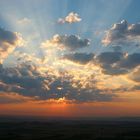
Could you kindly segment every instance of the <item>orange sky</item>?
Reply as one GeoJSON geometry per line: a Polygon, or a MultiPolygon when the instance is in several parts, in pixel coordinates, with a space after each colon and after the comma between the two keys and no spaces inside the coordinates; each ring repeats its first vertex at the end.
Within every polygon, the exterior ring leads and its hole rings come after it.
{"type": "MultiPolygon", "coordinates": [[[[54,101],[49,103],[45,103],[33,102],[29,101],[24,103],[10,104],[1,104],[0,107],[0,115],[17,115],[36,116],[41,116],[52,117],[50,116],[57,117],[102,117],[106,117],[111,116],[111,117],[130,116],[139,116],[140,114],[140,106],[139,99],[137,96],[138,100],[135,100],[135,97],[130,97],[135,94],[131,94],[130,92],[128,97],[127,95],[127,101],[125,97],[117,100],[119,101],[103,102],[83,103],[75,104],[77,103],[67,103],[64,101],[56,102],[54,101]]],[[[138,94],[137,92],[136,95],[138,94]]]]}

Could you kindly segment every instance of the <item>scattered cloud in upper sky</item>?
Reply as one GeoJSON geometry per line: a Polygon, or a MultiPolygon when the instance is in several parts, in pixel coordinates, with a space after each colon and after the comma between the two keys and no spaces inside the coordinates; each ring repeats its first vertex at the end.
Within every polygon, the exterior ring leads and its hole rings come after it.
{"type": "Polygon", "coordinates": [[[70,23],[68,24],[79,22],[82,20],[78,14],[73,12],[69,13],[66,17],[62,18],[60,18],[58,19],[58,23],[64,24],[65,23],[70,23]]]}
{"type": "Polygon", "coordinates": [[[129,24],[126,20],[123,20],[119,23],[114,24],[112,28],[110,30],[106,31],[106,33],[105,37],[102,41],[103,44],[108,45],[115,45],[130,46],[128,45],[135,46],[139,46],[140,32],[140,23],[133,24],[129,24]]]}
{"type": "Polygon", "coordinates": [[[18,24],[23,25],[27,25],[31,23],[31,20],[28,18],[24,17],[24,18],[18,20],[18,24]]]}

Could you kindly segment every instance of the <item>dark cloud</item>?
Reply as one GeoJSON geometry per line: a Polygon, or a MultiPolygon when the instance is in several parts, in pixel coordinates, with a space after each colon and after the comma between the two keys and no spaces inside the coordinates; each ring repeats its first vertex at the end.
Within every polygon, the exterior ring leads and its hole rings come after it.
{"type": "Polygon", "coordinates": [[[140,53],[133,53],[135,54],[131,54],[127,56],[121,61],[118,63],[118,66],[124,68],[131,69],[136,67],[140,65],[140,53]]]}
{"type": "Polygon", "coordinates": [[[63,47],[68,49],[71,50],[81,49],[89,46],[90,44],[90,40],[88,39],[83,39],[78,36],[74,35],[55,35],[52,40],[53,43],[57,43],[58,45],[63,46],[63,47]]]}
{"type": "Polygon", "coordinates": [[[120,52],[104,52],[99,55],[97,57],[98,62],[102,64],[112,64],[117,62],[121,60],[123,56],[124,55],[120,52]]]}
{"type": "Polygon", "coordinates": [[[38,100],[42,100],[55,99],[64,98],[68,100],[72,100],[75,102],[82,102],[103,101],[111,101],[113,96],[114,98],[114,94],[108,94],[108,91],[98,89],[92,76],[93,86],[91,87],[87,85],[86,87],[82,88],[82,84],[79,80],[73,81],[73,76],[68,74],[67,72],[64,72],[60,74],[60,76],[51,75],[50,76],[48,72],[46,72],[45,76],[40,74],[35,67],[36,66],[30,66],[27,64],[25,64],[21,66],[23,67],[6,68],[2,68],[0,74],[0,91],[3,92],[7,93],[12,92],[17,93],[25,97],[34,97],[38,99],[38,100]],[[73,83],[77,86],[75,87],[74,85],[73,87],[73,83]]]}
{"type": "Polygon", "coordinates": [[[117,75],[124,74],[128,73],[128,70],[123,68],[118,67],[114,67],[111,65],[107,64],[103,64],[102,66],[101,64],[102,70],[102,71],[104,74],[111,75],[117,75]]]}
{"type": "Polygon", "coordinates": [[[23,40],[22,40],[21,36],[17,33],[16,33],[9,31],[6,30],[2,28],[0,28],[0,63],[2,63],[5,58],[19,45],[21,45],[23,40]]]}
{"type": "Polygon", "coordinates": [[[93,61],[94,54],[92,53],[87,54],[89,53],[71,53],[73,54],[68,54],[63,57],[70,60],[81,64],[85,64],[91,61],[92,59],[93,61]]]}
{"type": "Polygon", "coordinates": [[[15,44],[15,42],[17,39],[17,38],[16,34],[10,31],[8,31],[2,28],[0,28],[0,44],[4,42],[7,42],[11,44],[15,44]]]}
{"type": "Polygon", "coordinates": [[[113,75],[117,75],[127,73],[129,72],[140,65],[140,53],[128,54],[123,53],[119,52],[105,52],[101,53],[101,54],[97,56],[95,61],[102,67],[102,71],[106,74],[113,75]]]}

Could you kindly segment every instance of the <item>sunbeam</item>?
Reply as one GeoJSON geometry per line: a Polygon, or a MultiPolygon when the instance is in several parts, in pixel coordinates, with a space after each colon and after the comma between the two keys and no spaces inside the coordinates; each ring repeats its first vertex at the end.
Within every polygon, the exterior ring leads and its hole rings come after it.
{"type": "MultiPolygon", "coordinates": [[[[51,113],[60,116],[59,108],[63,108],[62,115],[72,115],[67,109],[72,105],[77,106],[77,110],[81,108],[81,106],[88,105],[89,111],[91,111],[91,116],[95,114],[103,114],[98,110],[92,112],[89,108],[97,104],[103,107],[104,103],[108,109],[110,104],[112,105],[111,111],[107,114],[104,112],[105,115],[113,115],[116,104],[124,102],[130,107],[131,100],[133,104],[135,99],[137,105],[139,98],[138,94],[140,89],[140,40],[140,24],[138,21],[139,17],[131,16],[137,14],[139,10],[136,5],[140,2],[129,0],[108,1],[102,0],[90,0],[86,1],[80,0],[20,0],[0,0],[0,105],[14,104],[13,108],[17,109],[15,104],[32,104],[34,109],[37,105],[41,106],[54,105],[59,111],[51,113]],[[129,15],[132,7],[133,10],[130,17],[129,15]],[[129,94],[133,94],[133,98],[129,94]]],[[[135,111],[129,114],[133,115],[137,114],[138,106],[135,111]]],[[[118,116],[124,115],[122,111],[119,115],[118,111],[118,116]]],[[[127,106],[125,109],[130,110],[127,106]]],[[[84,112],[80,113],[84,116],[84,112]]],[[[76,116],[79,114],[73,114],[76,116]]],[[[121,109],[120,105],[118,108],[121,109]]]]}

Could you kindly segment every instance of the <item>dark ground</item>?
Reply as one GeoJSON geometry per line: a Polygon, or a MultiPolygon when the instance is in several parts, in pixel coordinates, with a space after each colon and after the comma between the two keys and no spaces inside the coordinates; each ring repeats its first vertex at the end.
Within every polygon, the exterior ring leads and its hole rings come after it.
{"type": "Polygon", "coordinates": [[[30,118],[26,119],[20,118],[10,118],[1,117],[0,120],[0,140],[140,140],[140,119],[135,118],[131,119],[81,119],[74,120],[67,119],[69,120],[63,119],[34,119],[30,118]]]}

